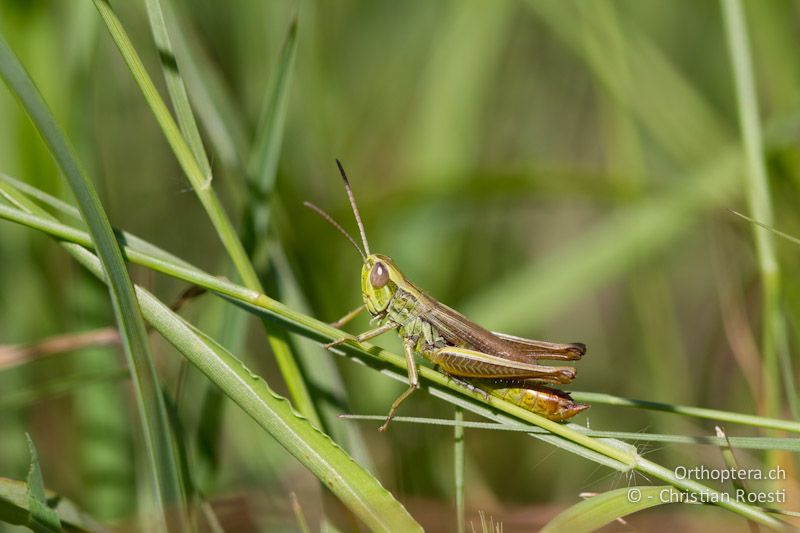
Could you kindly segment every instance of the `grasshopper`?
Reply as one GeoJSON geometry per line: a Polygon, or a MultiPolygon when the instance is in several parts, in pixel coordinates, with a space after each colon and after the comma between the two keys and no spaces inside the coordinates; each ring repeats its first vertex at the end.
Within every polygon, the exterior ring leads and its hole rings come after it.
{"type": "Polygon", "coordinates": [[[347,238],[356,249],[363,260],[361,275],[361,290],[364,303],[333,324],[338,329],[366,309],[378,326],[357,336],[345,336],[326,345],[327,350],[346,341],[363,342],[393,330],[397,331],[403,342],[409,386],[393,403],[387,417],[378,430],[385,431],[403,401],[419,388],[418,369],[414,354],[419,354],[460,385],[472,391],[481,393],[488,402],[489,394],[504,399],[554,421],[563,421],[588,408],[587,404],[575,403],[567,393],[545,385],[558,385],[570,383],[576,375],[575,367],[539,365],[538,360],[572,361],[580,359],[587,349],[583,343],[559,344],[535,340],[489,331],[426,294],[409,280],[388,256],[371,253],[362,221],[347,177],[341,163],[336,160],[359,231],[364,249],[325,211],[309,202],[303,204],[317,213],[347,238]]]}

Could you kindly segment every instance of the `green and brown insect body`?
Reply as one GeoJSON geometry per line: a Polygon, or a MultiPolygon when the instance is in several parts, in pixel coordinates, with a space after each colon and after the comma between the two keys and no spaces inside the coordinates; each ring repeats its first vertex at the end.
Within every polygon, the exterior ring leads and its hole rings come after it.
{"type": "MultiPolygon", "coordinates": [[[[419,387],[415,354],[421,355],[462,385],[509,401],[553,420],[564,421],[589,406],[573,402],[569,395],[542,384],[568,384],[575,378],[574,367],[539,365],[541,359],[566,361],[577,360],[585,353],[585,346],[579,343],[559,344],[522,338],[489,331],[429,296],[407,279],[389,257],[370,253],[363,225],[345,173],[338,164],[360,232],[364,249],[327,213],[310,203],[305,204],[329,222],[351,242],[363,259],[361,286],[364,304],[359,310],[366,308],[380,325],[355,337],[345,337],[330,343],[327,347],[351,340],[362,342],[395,329],[403,341],[410,386],[394,401],[386,420],[380,429],[384,430],[402,402],[419,387]]],[[[357,315],[357,309],[336,323],[338,328],[357,315]]]]}
{"type": "Polygon", "coordinates": [[[554,421],[560,422],[568,420],[580,412],[589,408],[588,404],[574,402],[569,394],[560,390],[531,382],[516,384],[501,381],[496,383],[481,383],[477,386],[491,395],[510,402],[554,421]]]}

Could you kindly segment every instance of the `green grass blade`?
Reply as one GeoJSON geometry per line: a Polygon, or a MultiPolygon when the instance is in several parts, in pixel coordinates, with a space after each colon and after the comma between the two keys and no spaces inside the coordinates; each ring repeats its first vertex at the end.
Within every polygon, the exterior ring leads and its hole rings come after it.
{"type": "MultiPolygon", "coordinates": [[[[270,215],[271,195],[275,180],[283,134],[288,95],[288,86],[297,44],[297,19],[292,22],[284,43],[271,85],[265,97],[264,109],[256,136],[255,144],[250,153],[246,178],[250,194],[246,206],[244,220],[244,242],[252,263],[265,279],[268,270],[266,246],[270,215]]],[[[264,326],[270,339],[272,349],[292,397],[301,413],[319,427],[323,427],[318,409],[311,395],[297,359],[302,358],[288,333],[282,329],[275,330],[265,323],[264,326]]],[[[278,288],[270,285],[268,289],[271,293],[278,288]]]]}
{"type": "Polygon", "coordinates": [[[206,176],[206,185],[210,184],[212,173],[210,165],[194,116],[183,81],[179,72],[177,59],[170,39],[161,5],[159,0],[146,0],[147,11],[151,28],[159,55],[167,87],[177,118],[180,129],[195,159],[200,166],[202,174],[206,176]]]}
{"type": "MultiPolygon", "coordinates": [[[[746,184],[746,196],[752,217],[769,226],[773,224],[774,218],[769,188],[766,164],[763,153],[763,139],[757,106],[758,102],[744,12],[741,0],[721,0],[723,15],[733,67],[739,113],[740,127],[747,161],[746,184]]],[[[762,321],[763,325],[761,350],[764,363],[764,389],[766,397],[766,413],[771,416],[777,415],[780,407],[780,383],[782,378],[783,386],[793,418],[800,418],[800,401],[794,379],[794,372],[789,356],[785,318],[781,306],[781,276],[771,234],[761,228],[754,228],[756,247],[763,291],[762,321]]]]}
{"type": "MultiPolygon", "coordinates": [[[[727,439],[727,435],[720,426],[715,426],[716,435],[725,443],[719,447],[726,467],[732,471],[737,471],[741,469],[734,453],[733,447],[727,439]]],[[[731,482],[737,494],[747,494],[748,491],[744,480],[733,475],[731,482]]],[[[756,523],[748,521],[748,527],[752,533],[758,533],[759,529],[756,523]]]]}
{"type": "Polygon", "coordinates": [[[464,494],[465,490],[464,473],[465,464],[464,447],[464,428],[463,411],[461,407],[456,407],[454,419],[454,473],[456,508],[456,521],[458,533],[464,533],[465,529],[465,501],[464,494]]]}
{"type": "MultiPolygon", "coordinates": [[[[312,318],[297,312],[263,295],[206,273],[193,267],[189,268],[167,262],[131,247],[124,247],[126,257],[133,262],[200,286],[248,306],[252,310],[262,314],[266,313],[302,334],[318,341],[328,342],[339,337],[342,332],[312,318]]],[[[600,393],[571,391],[574,400],[590,403],[655,410],[706,419],[769,429],[800,433],[800,422],[764,417],[714,409],[695,407],[641,400],[636,400],[600,393]]],[[[0,205],[0,218],[4,218],[50,234],[59,238],[89,247],[93,244],[86,233],[40,216],[28,214],[19,210],[0,205]]],[[[392,355],[399,361],[398,368],[405,368],[399,356],[392,355]]],[[[0,193],[4,192],[8,195],[10,191],[0,186],[0,193]]],[[[365,351],[366,355],[380,355],[365,351]]],[[[453,390],[460,390],[453,385],[453,390]]]]}
{"type": "MultiPolygon", "coordinates": [[[[208,179],[184,138],[146,70],[122,25],[107,0],[93,0],[118,48],[143,94],[180,164],[202,204],[245,286],[259,292],[263,290],[257,274],[244,248],[230,219],[221,204],[208,179]]],[[[289,388],[292,399],[303,414],[313,420],[319,419],[292,352],[288,347],[288,337],[285,331],[267,329],[268,338],[283,377],[289,388]]]]}
{"type": "MultiPolygon", "coordinates": [[[[311,387],[315,390],[314,401],[325,431],[338,443],[344,447],[360,464],[371,470],[373,463],[368,447],[359,429],[343,422],[337,417],[348,404],[347,389],[334,359],[329,357],[319,345],[302,336],[296,336],[295,341],[298,359],[305,377],[311,387]]],[[[308,302],[293,273],[279,242],[272,242],[269,247],[268,254],[278,279],[277,283],[282,301],[292,308],[310,315],[308,302]]]]}
{"type": "Polygon", "coordinates": [[[715,111],[697,89],[650,39],[648,35],[638,30],[635,24],[627,24],[624,19],[616,23],[608,24],[618,17],[613,4],[539,2],[528,1],[527,6],[540,17],[585,60],[595,76],[615,99],[617,103],[639,121],[666,151],[682,161],[703,160],[708,152],[718,149],[726,140],[724,125],[715,111]],[[608,42],[614,42],[613,30],[617,24],[625,29],[626,70],[623,76],[611,56],[603,53],[608,42]],[[663,105],[653,106],[652,101],[659,101],[663,105]]]}
{"type": "Polygon", "coordinates": [[[298,24],[296,18],[291,24],[280,54],[277,66],[273,74],[273,78],[265,99],[264,107],[254,143],[247,166],[249,182],[256,195],[251,199],[257,203],[255,207],[265,208],[264,202],[271,194],[274,184],[283,139],[285,118],[288,105],[289,85],[291,78],[291,71],[296,53],[298,24]]]}
{"type": "MultiPolygon", "coordinates": [[[[638,455],[636,448],[623,442],[606,439],[594,439],[568,425],[563,425],[543,418],[521,407],[496,398],[491,398],[488,405],[480,393],[466,390],[444,375],[430,368],[420,367],[419,375],[430,393],[478,414],[501,422],[512,423],[523,420],[546,430],[550,435],[532,435],[547,442],[591,460],[622,471],[635,469],[665,481],[682,490],[698,493],[717,493],[713,489],[693,481],[676,477],[674,472],[638,455]]],[[[266,296],[206,274],[199,275],[196,271],[183,269],[177,266],[168,266],[166,270],[172,275],[186,275],[185,279],[214,291],[240,306],[262,316],[268,317],[293,330],[321,342],[327,342],[341,336],[340,331],[326,324],[297,312],[266,296]]],[[[335,352],[354,357],[359,361],[379,370],[386,375],[400,381],[406,381],[405,358],[367,343],[356,346],[343,345],[334,349],[335,352]]],[[[765,525],[778,526],[777,521],[754,507],[737,501],[717,501],[718,505],[765,525]]],[[[7,216],[6,209],[0,209],[0,215],[7,216]]],[[[138,253],[131,251],[129,256],[132,260],[138,253]]],[[[84,249],[77,247],[77,252],[83,253],[84,249]]],[[[43,228],[49,224],[36,223],[43,228]]],[[[159,260],[149,259],[154,265],[159,260]]]]}
{"type": "MultiPolygon", "coordinates": [[[[800,438],[746,437],[731,437],[723,438],[708,436],[694,436],[632,432],[607,431],[586,429],[573,426],[575,430],[592,437],[634,441],[635,442],[658,442],[674,444],[706,445],[718,447],[730,444],[742,449],[783,450],[795,452],[800,452],[800,438]]],[[[461,426],[466,429],[480,429],[496,431],[507,431],[537,434],[547,434],[542,430],[531,425],[497,423],[491,422],[459,422],[447,419],[440,419],[402,416],[393,418],[392,422],[434,425],[448,427],[454,427],[461,426]]],[[[341,415],[341,419],[352,420],[383,421],[386,416],[374,415],[341,415]]]]}
{"type": "MultiPolygon", "coordinates": [[[[0,477],[0,521],[15,525],[28,526],[31,512],[28,499],[29,487],[27,483],[17,480],[0,477]]],[[[61,524],[69,531],[80,532],[101,531],[102,529],[98,523],[82,511],[73,503],[61,495],[56,494],[51,491],[45,491],[45,500],[49,508],[55,512],[61,524]]]]}
{"type": "MultiPolygon", "coordinates": [[[[290,403],[272,391],[263,379],[254,374],[226,349],[192,326],[144,289],[137,288],[137,293],[144,314],[153,327],[230,398],[322,481],[351,510],[373,530],[388,531],[416,531],[421,529],[398,501],[373,477],[324,434],[296,412],[290,403]]],[[[99,275],[99,264],[93,254],[84,250],[75,257],[94,274],[99,275]]]]}
{"type": "MultiPolygon", "coordinates": [[[[132,376],[148,459],[160,522],[166,527],[168,505],[184,509],[185,495],[181,483],[165,410],[150,352],[146,331],[120,249],[93,185],[81,168],[72,150],[32,81],[0,35],[0,74],[15,95],[21,102],[48,146],[71,188],[90,233],[108,281],[111,302],[132,376]]],[[[173,525],[177,529],[186,529],[184,513],[180,510],[173,525]]]]}
{"type": "Polygon", "coordinates": [[[445,6],[446,14],[434,35],[428,54],[427,64],[419,79],[419,94],[415,99],[415,113],[410,116],[404,149],[408,167],[404,174],[420,181],[432,178],[451,180],[459,179],[476,163],[480,140],[481,104],[487,93],[512,24],[516,7],[513,3],[495,2],[490,5],[483,5],[459,2],[445,6]]]}
{"type": "Polygon", "coordinates": [[[211,184],[181,133],[165,103],[160,96],[152,80],[147,73],[141,60],[123,27],[107,0],[94,0],[95,5],[104,21],[110,33],[161,128],[179,163],[194,189],[245,285],[252,287],[259,287],[258,279],[239,240],[234,227],[213,190],[211,184]]]}
{"type": "Polygon", "coordinates": [[[618,489],[593,496],[564,510],[541,529],[542,533],[552,533],[566,531],[577,533],[589,532],[594,531],[620,518],[639,511],[667,503],[662,501],[664,490],[669,494],[673,489],[669,486],[638,486],[618,489]]]}
{"type": "Polygon", "coordinates": [[[4,173],[0,172],[0,180],[4,181],[29,196],[81,222],[83,221],[79,210],[71,205],[37,188],[4,173]]]}
{"type": "Polygon", "coordinates": [[[800,434],[800,423],[790,420],[783,420],[779,419],[712,409],[686,406],[641,400],[628,399],[602,393],[582,392],[571,392],[570,394],[578,401],[617,406],[631,407],[654,410],[713,420],[719,422],[727,422],[747,425],[769,429],[782,430],[800,434]]]}
{"type": "Polygon", "coordinates": [[[26,525],[36,532],[43,532],[62,531],[62,526],[58,514],[47,504],[45,493],[44,482],[38,458],[38,454],[36,448],[30,435],[26,433],[26,437],[30,454],[30,464],[27,479],[27,494],[29,513],[29,520],[26,525]]]}
{"type": "MultiPolygon", "coordinates": [[[[155,328],[217,386],[324,483],[349,509],[372,529],[384,531],[416,531],[421,529],[400,503],[373,477],[327,436],[297,413],[289,402],[274,393],[263,379],[255,375],[236,358],[215,341],[193,327],[145,290],[137,287],[137,295],[144,315],[155,328]]],[[[102,270],[96,256],[81,246],[70,243],[63,243],[66,249],[96,276],[101,277],[102,270]]],[[[55,225],[60,225],[24,197],[1,181],[0,187],[5,187],[4,198],[13,197],[15,203],[37,213],[29,216],[40,217],[55,225]]],[[[259,294],[246,290],[258,299],[259,294]]]]}
{"type": "Polygon", "coordinates": [[[177,55],[182,68],[182,76],[186,81],[191,99],[199,119],[208,135],[209,141],[225,166],[238,174],[244,175],[244,165],[242,158],[246,152],[249,134],[238,109],[214,63],[200,45],[203,40],[191,24],[190,18],[178,4],[168,3],[164,6],[167,20],[172,22],[170,28],[177,55]]]}
{"type": "Polygon", "coordinates": [[[781,231],[773,227],[758,221],[734,210],[730,210],[733,214],[746,220],[769,231],[782,238],[797,245],[800,245],[800,238],[795,237],[791,235],[781,231]]]}

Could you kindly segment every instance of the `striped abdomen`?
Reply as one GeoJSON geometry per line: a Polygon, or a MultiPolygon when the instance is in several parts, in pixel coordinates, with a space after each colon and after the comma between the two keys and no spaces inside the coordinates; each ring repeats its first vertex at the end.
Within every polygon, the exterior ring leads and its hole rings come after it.
{"type": "Polygon", "coordinates": [[[577,403],[565,392],[547,387],[534,385],[523,387],[503,387],[502,385],[494,384],[487,386],[476,382],[476,385],[493,395],[512,403],[551,420],[561,422],[573,417],[580,412],[588,408],[589,404],[577,403]]]}

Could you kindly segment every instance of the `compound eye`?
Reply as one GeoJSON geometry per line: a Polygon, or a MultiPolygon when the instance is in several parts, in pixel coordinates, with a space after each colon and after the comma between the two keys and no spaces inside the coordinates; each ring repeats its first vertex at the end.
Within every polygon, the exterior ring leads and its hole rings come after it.
{"type": "Polygon", "coordinates": [[[370,283],[374,288],[379,289],[383,287],[388,283],[389,279],[389,273],[387,267],[378,261],[374,266],[370,274],[370,283]]]}

